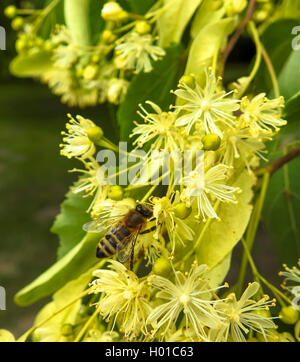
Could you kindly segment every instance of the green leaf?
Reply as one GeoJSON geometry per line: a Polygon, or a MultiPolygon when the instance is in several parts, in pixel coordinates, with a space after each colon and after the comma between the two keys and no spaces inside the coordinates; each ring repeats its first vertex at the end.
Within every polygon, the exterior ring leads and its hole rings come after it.
{"type": "Polygon", "coordinates": [[[191,47],[186,70],[186,74],[194,74],[197,78],[199,84],[203,84],[205,79],[204,69],[213,65],[214,61],[216,61],[218,57],[220,51],[224,45],[226,39],[229,34],[233,31],[236,21],[234,18],[226,18],[214,23],[210,23],[200,30],[198,34],[193,42],[191,47]]]}
{"type": "MultiPolygon", "coordinates": [[[[298,157],[284,166],[284,167],[276,172],[272,177],[269,185],[263,212],[263,220],[265,224],[271,241],[279,261],[293,266],[297,261],[300,255],[300,232],[299,228],[300,202],[300,186],[299,182],[300,174],[300,157],[298,157]]],[[[297,120],[289,124],[281,132],[281,139],[279,145],[279,151],[273,157],[271,161],[279,158],[286,154],[288,144],[292,143],[296,141],[300,144],[300,119],[298,115],[297,120]]]]}
{"type": "Polygon", "coordinates": [[[159,46],[166,47],[173,43],[180,43],[183,34],[186,27],[194,14],[196,10],[199,6],[203,0],[164,0],[163,3],[167,7],[165,12],[159,18],[157,22],[159,31],[159,46]]]}
{"type": "Polygon", "coordinates": [[[120,127],[120,136],[122,141],[128,141],[129,137],[134,125],[132,122],[138,118],[136,113],[139,108],[139,104],[143,103],[148,100],[150,100],[164,109],[168,109],[173,97],[169,90],[173,89],[177,84],[178,74],[180,66],[180,47],[172,47],[166,50],[166,55],[163,60],[155,63],[153,71],[150,73],[139,73],[132,81],[125,98],[119,109],[117,116],[120,127]]]}
{"type": "Polygon", "coordinates": [[[231,258],[232,254],[231,251],[228,255],[211,270],[207,272],[207,277],[210,281],[210,287],[212,288],[216,288],[221,285],[224,281],[229,271],[231,263],[231,258]]]}
{"type": "Polygon", "coordinates": [[[51,229],[51,231],[59,236],[60,241],[60,245],[58,251],[58,259],[62,258],[69,251],[81,241],[85,234],[82,227],[84,224],[90,220],[90,217],[86,211],[91,203],[91,197],[84,198],[82,193],[76,194],[71,190],[66,194],[66,198],[61,207],[61,212],[57,217],[51,229]]]}
{"type": "Polygon", "coordinates": [[[92,40],[92,44],[96,44],[99,42],[99,38],[102,31],[104,30],[105,26],[105,22],[103,18],[101,16],[101,11],[105,2],[105,0],[91,0],[90,5],[89,15],[90,23],[91,34],[92,40]]]}
{"type": "MultiPolygon", "coordinates": [[[[58,24],[64,24],[64,5],[63,1],[60,1],[50,13],[50,14],[43,19],[43,21],[38,30],[38,33],[42,38],[47,39],[49,38],[57,25],[58,24]]],[[[54,0],[47,0],[45,3],[40,6],[45,8],[50,5],[53,1],[54,0]]],[[[40,8],[40,7],[37,3],[36,8],[40,8]]]]}
{"type": "MultiPolygon", "coordinates": [[[[300,254],[300,236],[297,224],[300,210],[300,189],[298,179],[300,175],[299,171],[300,165],[300,159],[296,158],[274,174],[271,179],[266,198],[265,205],[263,212],[263,220],[266,226],[270,240],[273,245],[280,262],[291,264],[295,263],[300,254]]],[[[300,72],[299,68],[300,60],[300,51],[293,51],[292,44],[294,36],[291,32],[294,27],[300,24],[296,21],[290,19],[278,21],[270,25],[265,31],[262,37],[262,41],[271,59],[278,77],[280,92],[287,99],[284,117],[288,120],[288,125],[284,127],[277,137],[278,143],[278,150],[272,157],[270,161],[280,158],[288,151],[287,147],[292,143],[299,142],[300,138],[300,72]]],[[[257,89],[269,92],[272,88],[268,72],[264,64],[257,75],[256,85],[257,89]]]]}
{"type": "Polygon", "coordinates": [[[38,51],[34,50],[26,54],[22,54],[17,56],[10,64],[10,72],[14,75],[18,77],[38,77],[47,71],[51,70],[53,64],[51,60],[51,53],[46,51],[38,51]]]}
{"type": "Polygon", "coordinates": [[[288,118],[289,122],[290,122],[295,118],[297,118],[298,121],[300,118],[300,90],[299,92],[289,99],[285,107],[285,117],[288,118]]]}
{"type": "Polygon", "coordinates": [[[191,33],[192,38],[195,39],[201,29],[202,29],[209,24],[219,22],[225,14],[226,4],[224,3],[218,10],[212,11],[213,5],[214,7],[215,0],[203,0],[203,1],[197,12],[195,16],[195,18],[192,24],[191,33]]]}
{"type": "Polygon", "coordinates": [[[300,5],[299,1],[291,0],[283,0],[281,4],[277,8],[277,9],[272,17],[272,20],[277,19],[283,18],[294,19],[298,19],[300,16],[300,5]]]}
{"type": "Polygon", "coordinates": [[[146,14],[149,9],[153,6],[156,0],[121,0],[120,3],[123,8],[128,11],[130,11],[137,14],[146,14]]]}
{"type": "MultiPolygon", "coordinates": [[[[223,261],[231,252],[235,246],[241,239],[248,225],[253,208],[251,202],[253,195],[252,187],[255,185],[256,179],[254,175],[249,174],[247,170],[244,170],[237,178],[234,185],[242,190],[242,193],[238,195],[237,204],[228,203],[222,203],[218,209],[218,214],[222,221],[212,221],[205,233],[197,251],[198,260],[199,264],[206,264],[211,268],[213,268],[223,261]]],[[[226,267],[224,269],[224,274],[226,271],[226,267]]],[[[226,263],[222,266],[226,266],[226,263]]]]}
{"type": "Polygon", "coordinates": [[[41,275],[35,280],[15,295],[15,303],[21,306],[26,306],[32,304],[40,299],[48,296],[62,287],[68,282],[75,279],[89,268],[96,264],[98,259],[95,257],[97,244],[103,235],[99,234],[87,234],[80,243],[76,246],[67,254],[41,275]]]}
{"type": "Polygon", "coordinates": [[[300,91],[300,51],[293,51],[287,59],[285,64],[280,73],[278,78],[281,95],[285,97],[286,101],[300,91]]]}
{"type": "MultiPolygon", "coordinates": [[[[65,341],[65,338],[61,334],[61,329],[64,324],[69,324],[74,325],[78,317],[78,313],[81,303],[80,299],[76,301],[80,295],[86,288],[89,282],[91,281],[94,268],[92,268],[80,276],[76,279],[71,281],[65,285],[53,295],[52,301],[42,308],[42,309],[38,314],[35,320],[34,327],[42,323],[41,328],[42,334],[38,328],[34,333],[33,340],[35,342],[50,342],[65,341]],[[61,312],[45,323],[43,322],[59,311],[61,312]],[[73,302],[68,308],[64,309],[64,307],[73,302]]],[[[28,332],[27,332],[17,340],[19,342],[25,342],[29,336],[28,332]]]]}
{"type": "MultiPolygon", "coordinates": [[[[291,34],[292,29],[296,26],[299,25],[297,21],[288,19],[290,20],[281,20],[274,23],[269,26],[262,35],[261,40],[270,58],[279,81],[280,92],[287,100],[300,90],[299,79],[300,73],[299,69],[300,53],[293,50],[292,46],[292,42],[295,35],[291,34]]],[[[272,84],[269,72],[264,62],[263,61],[255,80],[256,92],[262,91],[268,93],[272,90],[272,84]]]]}

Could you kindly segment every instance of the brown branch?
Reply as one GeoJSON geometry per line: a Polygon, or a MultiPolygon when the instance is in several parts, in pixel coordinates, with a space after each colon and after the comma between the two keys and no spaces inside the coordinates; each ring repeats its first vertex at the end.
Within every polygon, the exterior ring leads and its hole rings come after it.
{"type": "Polygon", "coordinates": [[[225,68],[225,64],[230,54],[240,37],[243,31],[247,25],[250,20],[252,19],[255,9],[256,4],[256,0],[250,0],[248,8],[244,18],[243,19],[236,31],[233,35],[229,41],[223,55],[222,65],[223,63],[223,69],[225,68]]]}
{"type": "Polygon", "coordinates": [[[268,172],[269,172],[271,176],[280,169],[286,164],[291,161],[300,156],[300,146],[291,151],[287,154],[279,159],[262,168],[258,169],[256,173],[258,175],[260,175],[267,171],[268,172]]]}

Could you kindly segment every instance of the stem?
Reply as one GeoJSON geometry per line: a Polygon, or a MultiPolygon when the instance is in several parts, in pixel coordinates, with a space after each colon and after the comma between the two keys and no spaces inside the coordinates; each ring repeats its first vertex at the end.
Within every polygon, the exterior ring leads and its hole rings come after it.
{"type": "Polygon", "coordinates": [[[254,277],[258,279],[266,285],[273,293],[280,302],[281,306],[286,306],[286,305],[283,300],[284,300],[289,304],[291,304],[291,301],[279,290],[273,285],[260,275],[252,257],[248,247],[244,239],[242,239],[242,241],[244,248],[246,255],[247,253],[248,260],[252,270],[254,277]]]}
{"type": "Polygon", "coordinates": [[[256,174],[258,175],[268,172],[271,176],[289,162],[300,156],[300,146],[287,153],[286,155],[266,166],[257,170],[256,174]]]}
{"type": "Polygon", "coordinates": [[[95,319],[99,313],[100,309],[99,305],[98,307],[93,314],[88,320],[79,333],[74,341],[75,342],[79,342],[84,335],[88,328],[95,319]]]}
{"type": "Polygon", "coordinates": [[[68,28],[70,32],[74,43],[78,46],[91,46],[90,21],[89,15],[90,11],[90,0],[65,0],[64,5],[64,10],[66,23],[68,28]]]}
{"type": "Polygon", "coordinates": [[[257,53],[255,63],[250,75],[249,76],[247,81],[245,84],[238,93],[237,98],[241,98],[244,94],[248,88],[250,84],[254,78],[258,70],[261,63],[262,53],[262,47],[257,30],[254,23],[251,21],[249,24],[250,30],[253,36],[254,41],[256,46],[257,53]]]}
{"type": "MultiPolygon", "coordinates": [[[[46,8],[40,11],[40,14],[36,21],[33,31],[35,32],[37,31],[39,27],[42,23],[45,17],[47,17],[54,9],[60,2],[62,0],[53,0],[46,8]]],[[[24,12],[27,10],[18,10],[24,12]]]]}
{"type": "MultiPolygon", "coordinates": [[[[255,238],[261,215],[268,187],[270,180],[270,175],[267,171],[264,176],[263,181],[261,192],[257,201],[255,205],[254,209],[249,225],[246,237],[246,241],[247,249],[251,252],[255,238]]],[[[244,250],[244,254],[242,260],[240,272],[237,284],[237,295],[240,297],[243,286],[246,272],[249,258],[246,252],[244,250]]]]}
{"type": "Polygon", "coordinates": [[[62,312],[76,302],[81,299],[85,296],[89,294],[89,289],[88,289],[74,299],[65,306],[54,313],[49,317],[44,320],[35,326],[30,329],[29,330],[27,333],[27,338],[37,329],[44,325],[45,324],[53,318],[62,312]]]}
{"type": "Polygon", "coordinates": [[[250,0],[248,8],[245,16],[238,28],[228,43],[223,56],[223,61],[222,63],[224,64],[223,68],[225,68],[225,65],[228,58],[231,52],[235,46],[241,35],[248,23],[252,18],[255,10],[256,0],[250,0]]]}
{"type": "Polygon", "coordinates": [[[272,82],[275,95],[276,99],[280,97],[280,91],[278,82],[274,67],[270,58],[263,45],[261,43],[261,47],[262,55],[267,66],[272,82]]]}
{"type": "Polygon", "coordinates": [[[104,137],[102,137],[99,142],[95,143],[99,146],[105,148],[107,148],[117,153],[121,151],[120,150],[119,147],[112,142],[108,139],[104,137]]]}

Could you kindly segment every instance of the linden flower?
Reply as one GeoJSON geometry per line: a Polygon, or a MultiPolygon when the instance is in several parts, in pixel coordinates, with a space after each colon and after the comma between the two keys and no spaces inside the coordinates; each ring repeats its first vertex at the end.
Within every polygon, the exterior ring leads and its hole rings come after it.
{"type": "Polygon", "coordinates": [[[121,217],[127,214],[131,210],[136,208],[136,203],[134,199],[130,198],[126,198],[120,201],[115,201],[105,197],[98,197],[95,201],[92,212],[91,213],[94,218],[108,218],[108,222],[113,222],[109,218],[121,217]]]}
{"type": "Polygon", "coordinates": [[[113,329],[116,322],[126,338],[134,338],[141,334],[145,329],[145,325],[147,317],[151,311],[151,308],[148,301],[149,297],[149,292],[145,283],[139,281],[139,278],[132,272],[128,270],[125,266],[118,262],[110,260],[110,270],[96,270],[93,274],[97,279],[91,283],[91,293],[97,294],[102,293],[101,300],[97,303],[104,318],[108,320],[113,317],[114,321],[112,328],[113,329]]]}
{"type": "Polygon", "coordinates": [[[108,83],[107,98],[110,103],[118,105],[119,104],[123,101],[126,95],[129,86],[129,82],[123,79],[120,79],[114,78],[108,83]]]}
{"type": "Polygon", "coordinates": [[[280,97],[276,99],[270,100],[265,97],[265,93],[261,93],[250,100],[246,97],[243,98],[241,102],[241,111],[244,113],[241,117],[243,127],[249,127],[253,135],[257,135],[260,133],[269,134],[274,131],[278,131],[280,126],[283,126],[287,124],[286,120],[281,119],[282,111],[283,106],[284,108],[284,98],[280,97]]]}
{"type": "Polygon", "coordinates": [[[149,113],[140,105],[141,109],[145,113],[137,112],[145,120],[145,124],[139,124],[135,123],[137,127],[134,128],[130,137],[139,136],[132,144],[142,148],[145,144],[152,143],[146,158],[145,153],[141,150],[137,149],[133,152],[136,158],[140,158],[140,162],[134,166],[141,171],[131,181],[131,185],[138,184],[147,184],[151,180],[152,184],[155,182],[161,182],[164,184],[169,184],[171,174],[175,172],[175,167],[181,165],[181,149],[184,149],[184,139],[176,126],[175,128],[176,112],[162,112],[159,106],[149,101],[145,102],[150,105],[156,113],[149,113]],[[143,152],[141,156],[139,152],[143,152]]]}
{"type": "Polygon", "coordinates": [[[272,336],[271,330],[277,328],[271,318],[266,318],[260,311],[268,311],[270,306],[274,306],[274,300],[270,301],[268,296],[265,296],[258,301],[251,299],[258,291],[260,286],[256,281],[251,284],[250,283],[238,302],[234,293],[230,294],[225,302],[218,303],[217,308],[223,313],[226,318],[225,323],[218,331],[212,331],[211,335],[215,335],[215,341],[228,341],[228,339],[232,340],[235,342],[246,342],[245,336],[251,330],[261,334],[266,341],[268,336],[272,336]]]}
{"type": "Polygon", "coordinates": [[[91,106],[95,106],[99,102],[100,92],[97,88],[93,88],[87,87],[87,82],[82,79],[77,79],[76,75],[73,69],[67,69],[53,68],[52,70],[47,72],[41,76],[41,81],[48,84],[48,86],[52,89],[53,93],[61,97],[62,103],[67,104],[71,107],[76,106],[82,107],[91,106]]]}
{"type": "Polygon", "coordinates": [[[153,67],[151,63],[151,59],[157,61],[166,54],[164,50],[158,46],[153,45],[154,39],[151,34],[144,35],[140,35],[135,32],[131,32],[123,38],[121,45],[120,43],[116,48],[116,54],[122,59],[123,67],[127,69],[135,69],[135,73],[139,73],[143,71],[147,73],[152,71],[153,67]]]}
{"type": "Polygon", "coordinates": [[[83,159],[89,158],[93,156],[96,150],[96,148],[93,141],[88,137],[88,131],[97,126],[90,120],[77,115],[75,120],[69,113],[68,116],[70,119],[69,123],[66,124],[67,132],[61,132],[65,136],[63,139],[64,144],[60,145],[62,149],[61,150],[61,154],[69,158],[76,157],[83,159]]]}
{"type": "Polygon", "coordinates": [[[194,234],[193,230],[191,229],[185,221],[176,216],[176,207],[180,202],[180,196],[178,192],[175,195],[173,202],[167,197],[158,198],[158,197],[153,198],[151,201],[153,205],[153,216],[155,217],[156,221],[157,228],[153,238],[158,239],[161,234],[162,236],[162,230],[166,229],[174,252],[176,240],[179,240],[183,245],[186,240],[193,240],[194,234]]]}
{"type": "Polygon", "coordinates": [[[195,335],[200,340],[207,340],[207,335],[204,327],[219,329],[223,320],[214,306],[219,302],[210,300],[210,294],[220,288],[210,289],[208,281],[204,279],[207,269],[206,265],[197,266],[193,265],[188,275],[184,275],[180,272],[175,272],[175,284],[163,277],[159,276],[155,276],[150,280],[153,286],[159,290],[156,297],[167,301],[155,308],[148,317],[148,323],[152,324],[154,328],[153,334],[160,329],[167,331],[174,327],[181,313],[184,315],[186,328],[191,331],[191,335],[195,335]]]}
{"type": "Polygon", "coordinates": [[[236,202],[235,193],[239,191],[239,189],[234,187],[228,186],[224,183],[227,178],[227,172],[229,167],[223,164],[219,164],[204,172],[204,176],[198,169],[192,172],[187,176],[183,178],[183,183],[186,187],[181,196],[182,200],[186,202],[190,205],[196,200],[198,209],[198,217],[202,216],[205,221],[207,216],[209,218],[214,218],[219,219],[211,203],[211,197],[215,198],[223,202],[236,202]]]}
{"type": "Polygon", "coordinates": [[[148,101],[146,103],[150,105],[156,113],[149,113],[141,104],[140,107],[144,113],[138,111],[138,113],[144,120],[146,124],[141,124],[135,123],[137,127],[134,128],[130,137],[139,136],[133,143],[133,145],[138,145],[139,148],[142,148],[146,143],[151,142],[151,148],[158,150],[165,150],[171,152],[179,149],[182,144],[183,140],[181,139],[180,134],[175,126],[176,117],[176,113],[172,112],[162,112],[161,108],[152,102],[148,101]]]}
{"type": "MultiPolygon", "coordinates": [[[[288,268],[287,265],[284,264],[285,271],[284,272],[280,272],[279,275],[285,277],[283,285],[283,287],[289,291],[290,292],[294,294],[296,288],[298,287],[298,294],[300,291],[300,269],[295,266],[292,268],[288,268]],[[288,283],[289,285],[286,284],[288,283]]],[[[299,258],[298,264],[300,267],[300,260],[299,258]]]]}
{"type": "Polygon", "coordinates": [[[187,133],[189,133],[194,125],[198,123],[202,124],[207,134],[212,133],[217,134],[222,138],[222,133],[216,123],[222,123],[230,127],[233,127],[235,118],[232,113],[240,108],[239,107],[238,100],[235,100],[228,97],[232,92],[227,93],[223,90],[219,90],[219,85],[214,74],[206,71],[206,85],[203,90],[198,84],[195,85],[195,89],[190,88],[187,84],[183,83],[180,85],[180,89],[176,90],[175,93],[179,100],[183,101],[184,105],[177,105],[175,108],[185,113],[177,119],[176,124],[177,127],[187,126],[187,133]]]}
{"type": "Polygon", "coordinates": [[[83,196],[85,197],[91,196],[95,195],[94,199],[89,207],[88,212],[93,208],[95,203],[101,200],[102,202],[107,198],[110,186],[106,180],[104,175],[96,160],[92,159],[89,162],[83,161],[86,169],[78,169],[74,168],[69,172],[78,172],[82,174],[78,181],[72,189],[73,192],[77,194],[78,193],[84,192],[87,194],[83,196]]]}
{"type": "Polygon", "coordinates": [[[141,253],[145,254],[144,255],[144,259],[147,260],[147,266],[150,264],[154,264],[155,261],[162,256],[167,258],[168,256],[168,252],[164,246],[164,241],[162,237],[160,237],[160,240],[153,238],[153,234],[152,233],[148,233],[143,235],[139,235],[138,242],[135,247],[135,254],[138,258],[141,253]]]}
{"type": "Polygon", "coordinates": [[[224,133],[224,137],[221,144],[220,151],[223,155],[222,158],[222,162],[227,165],[231,167],[235,166],[235,160],[241,159],[245,164],[250,171],[251,163],[254,157],[258,157],[266,161],[266,159],[263,154],[265,146],[262,139],[253,137],[250,133],[248,128],[242,128],[237,125],[235,128],[230,128],[224,133]]]}

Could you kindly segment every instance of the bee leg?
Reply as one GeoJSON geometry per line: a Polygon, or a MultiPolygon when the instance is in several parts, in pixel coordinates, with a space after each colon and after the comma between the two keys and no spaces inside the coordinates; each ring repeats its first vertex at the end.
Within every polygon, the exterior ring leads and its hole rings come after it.
{"type": "Polygon", "coordinates": [[[156,225],[148,229],[143,231],[143,232],[140,233],[141,235],[146,234],[152,232],[156,230],[157,226],[156,225]]]}

